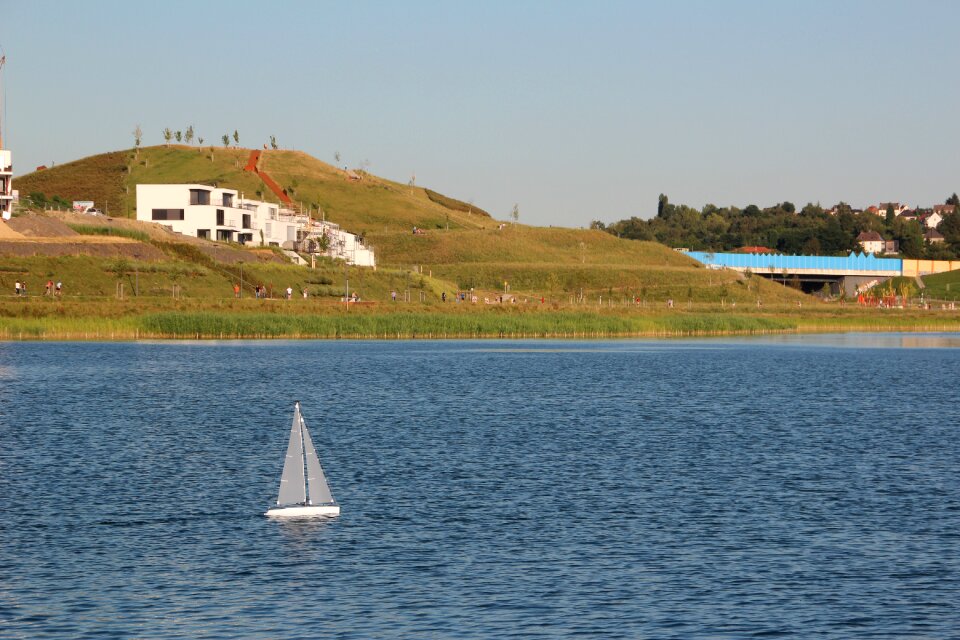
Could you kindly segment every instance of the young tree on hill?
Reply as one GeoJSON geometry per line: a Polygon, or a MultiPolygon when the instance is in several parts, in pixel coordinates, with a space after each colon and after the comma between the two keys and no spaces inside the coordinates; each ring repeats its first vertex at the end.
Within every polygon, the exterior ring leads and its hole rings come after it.
{"type": "Polygon", "coordinates": [[[184,139],[187,144],[191,144],[194,137],[194,130],[193,125],[189,125],[185,132],[184,139]]]}
{"type": "Polygon", "coordinates": [[[335,162],[338,168],[341,160],[341,155],[339,151],[335,151],[334,156],[335,162]]]}
{"type": "Polygon", "coordinates": [[[177,130],[174,135],[178,143],[182,141],[182,132],[179,130],[177,130]]]}
{"type": "Polygon", "coordinates": [[[237,130],[235,129],[233,133],[233,138],[236,146],[240,145],[239,144],[239,135],[237,130]]]}
{"type": "Polygon", "coordinates": [[[204,138],[202,137],[198,137],[198,145],[202,146],[204,142],[204,138]]]}
{"type": "Polygon", "coordinates": [[[228,147],[229,145],[229,137],[226,133],[221,137],[224,147],[228,147]]]}
{"type": "Polygon", "coordinates": [[[165,145],[168,147],[173,134],[169,127],[166,128],[165,127],[162,133],[163,133],[163,137],[165,141],[165,145]]]}
{"type": "Polygon", "coordinates": [[[270,143],[271,147],[273,150],[277,150],[278,146],[276,141],[276,137],[272,134],[270,137],[270,143]]]}
{"type": "Polygon", "coordinates": [[[142,130],[139,124],[137,124],[133,132],[132,132],[134,136],[135,140],[135,148],[139,149],[142,139],[142,130]]]}
{"type": "Polygon", "coordinates": [[[519,219],[519,209],[518,204],[515,203],[511,212],[511,218],[516,225],[519,219]]]}

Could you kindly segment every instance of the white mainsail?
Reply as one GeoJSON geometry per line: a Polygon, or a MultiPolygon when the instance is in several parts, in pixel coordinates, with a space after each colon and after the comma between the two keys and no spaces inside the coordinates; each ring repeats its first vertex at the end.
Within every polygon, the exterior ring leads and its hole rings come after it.
{"type": "Polygon", "coordinates": [[[303,458],[302,422],[299,401],[295,406],[295,411],[287,450],[281,478],[277,504],[302,504],[306,502],[306,493],[303,458]]]}

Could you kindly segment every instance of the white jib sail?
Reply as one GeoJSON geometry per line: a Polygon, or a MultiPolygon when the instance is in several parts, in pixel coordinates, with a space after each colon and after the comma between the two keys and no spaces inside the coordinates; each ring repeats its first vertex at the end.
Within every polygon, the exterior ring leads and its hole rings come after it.
{"type": "Polygon", "coordinates": [[[334,501],[306,425],[302,422],[302,429],[305,451],[307,474],[307,482],[309,489],[310,502],[315,505],[319,505],[333,503],[334,501]]]}
{"type": "Polygon", "coordinates": [[[302,422],[299,403],[295,404],[295,412],[281,478],[277,504],[302,504],[306,502],[306,493],[303,458],[302,422]]]}

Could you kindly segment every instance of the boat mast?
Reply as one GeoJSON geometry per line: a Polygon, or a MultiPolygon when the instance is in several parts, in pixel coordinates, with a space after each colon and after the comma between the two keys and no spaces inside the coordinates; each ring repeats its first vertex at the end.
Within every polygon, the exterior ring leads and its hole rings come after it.
{"type": "Polygon", "coordinates": [[[300,409],[300,405],[299,401],[296,401],[296,410],[298,418],[301,455],[301,460],[300,460],[303,483],[303,488],[304,504],[306,505],[310,504],[307,491],[307,474],[304,470],[304,466],[306,461],[306,452],[304,448],[304,422],[300,409]]]}

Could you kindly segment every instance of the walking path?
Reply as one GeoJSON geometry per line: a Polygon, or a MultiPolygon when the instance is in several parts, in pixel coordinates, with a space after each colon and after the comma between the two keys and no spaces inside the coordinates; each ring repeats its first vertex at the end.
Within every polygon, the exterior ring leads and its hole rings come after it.
{"type": "Polygon", "coordinates": [[[259,169],[259,165],[261,154],[261,150],[252,150],[247,164],[244,168],[245,171],[254,173],[259,176],[266,186],[286,205],[293,205],[293,201],[281,187],[267,174],[259,169]]]}

